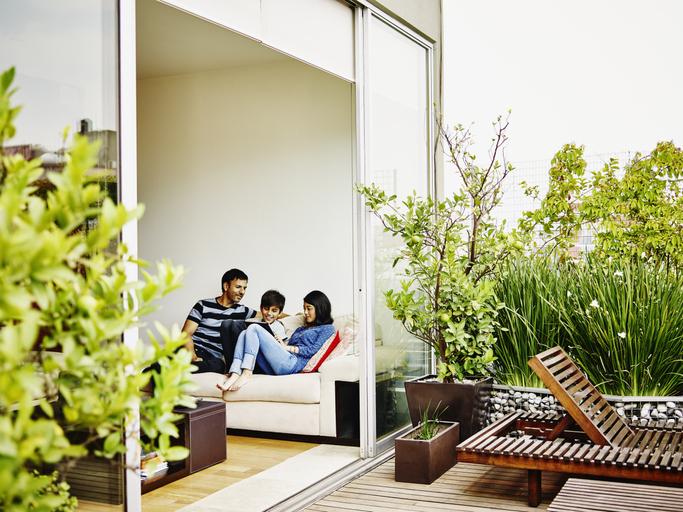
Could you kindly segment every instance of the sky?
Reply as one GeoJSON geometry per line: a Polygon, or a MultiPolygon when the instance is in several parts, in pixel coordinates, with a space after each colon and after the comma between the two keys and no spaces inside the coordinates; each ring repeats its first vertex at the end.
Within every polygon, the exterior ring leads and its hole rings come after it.
{"type": "Polygon", "coordinates": [[[547,170],[546,162],[563,144],[571,142],[584,145],[590,161],[604,159],[610,154],[621,156],[634,151],[649,152],[659,140],[672,140],[679,146],[683,144],[683,69],[681,65],[683,2],[676,0],[574,0],[570,1],[513,0],[444,0],[444,114],[447,123],[472,124],[480,158],[485,157],[492,134],[491,122],[499,115],[512,109],[507,158],[529,177],[518,174],[517,180],[540,181],[547,170]]]}
{"type": "Polygon", "coordinates": [[[75,131],[81,118],[89,118],[93,123],[93,129],[115,129],[117,114],[116,69],[116,21],[114,0],[61,0],[57,2],[42,0],[3,0],[0,9],[0,71],[14,65],[16,69],[15,86],[18,90],[13,100],[24,108],[17,120],[17,134],[11,144],[41,144],[51,151],[60,148],[62,130],[69,125],[75,131]]]}

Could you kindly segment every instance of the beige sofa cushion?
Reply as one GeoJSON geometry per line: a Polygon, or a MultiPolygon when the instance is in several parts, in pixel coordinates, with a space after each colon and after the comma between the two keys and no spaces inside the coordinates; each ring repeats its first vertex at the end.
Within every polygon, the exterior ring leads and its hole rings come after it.
{"type": "Polygon", "coordinates": [[[224,400],[228,402],[237,401],[261,401],[295,403],[320,403],[320,378],[318,374],[294,374],[281,376],[261,375],[253,375],[251,379],[246,385],[236,392],[228,391],[223,394],[224,400]]]}
{"type": "Polygon", "coordinates": [[[191,393],[196,396],[222,398],[227,402],[248,401],[258,401],[296,403],[320,403],[320,378],[318,373],[306,374],[297,374],[280,376],[260,375],[253,375],[248,383],[239,390],[222,392],[216,388],[217,384],[222,383],[225,377],[216,373],[201,373],[190,376],[198,388],[191,393]]]}

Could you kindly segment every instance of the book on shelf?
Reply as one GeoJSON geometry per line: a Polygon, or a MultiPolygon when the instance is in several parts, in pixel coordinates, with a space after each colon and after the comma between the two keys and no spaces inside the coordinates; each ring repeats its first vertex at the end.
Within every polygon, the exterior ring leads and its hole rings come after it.
{"type": "Polygon", "coordinates": [[[141,462],[140,476],[142,481],[154,478],[164,475],[168,470],[168,462],[154,452],[149,454],[143,455],[141,462]]]}

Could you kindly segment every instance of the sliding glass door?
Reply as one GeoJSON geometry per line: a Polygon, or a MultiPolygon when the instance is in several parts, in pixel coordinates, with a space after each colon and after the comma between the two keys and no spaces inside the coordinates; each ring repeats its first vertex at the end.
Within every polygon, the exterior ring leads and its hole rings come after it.
{"type": "MultiPolygon", "coordinates": [[[[366,71],[367,131],[367,160],[366,181],[380,186],[388,193],[403,198],[414,192],[423,196],[430,193],[431,175],[430,147],[429,70],[430,52],[428,48],[389,21],[373,14],[367,27],[369,33],[366,71]]],[[[408,424],[409,420],[403,384],[405,380],[423,375],[429,371],[431,356],[424,344],[407,333],[385,305],[385,290],[398,288],[402,268],[392,266],[402,241],[384,232],[382,224],[373,217],[368,227],[373,248],[372,266],[374,293],[369,299],[373,302],[375,383],[376,440],[390,435],[408,424]]]]}

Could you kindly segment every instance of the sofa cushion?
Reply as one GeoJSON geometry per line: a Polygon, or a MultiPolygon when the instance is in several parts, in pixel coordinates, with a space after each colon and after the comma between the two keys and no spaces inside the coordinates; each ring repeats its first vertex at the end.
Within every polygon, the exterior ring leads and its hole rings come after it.
{"type": "Polygon", "coordinates": [[[333,335],[328,338],[316,354],[311,357],[301,372],[304,373],[316,372],[320,366],[330,355],[336,348],[340,341],[339,331],[335,331],[333,335]]]}
{"type": "Polygon", "coordinates": [[[284,402],[291,403],[320,403],[320,379],[318,374],[300,374],[277,376],[255,374],[239,391],[228,391],[222,392],[215,386],[223,382],[225,377],[216,373],[201,373],[192,375],[192,380],[199,388],[191,393],[196,396],[223,398],[226,402],[248,401],[284,402]]]}
{"type": "Polygon", "coordinates": [[[248,383],[237,391],[225,391],[223,397],[227,402],[238,401],[262,401],[296,403],[320,403],[320,379],[318,374],[295,374],[282,376],[262,375],[253,375],[248,383]]]}
{"type": "Polygon", "coordinates": [[[340,342],[328,357],[328,360],[333,359],[340,356],[354,354],[356,353],[356,339],[358,324],[352,315],[343,315],[343,316],[335,318],[334,325],[338,330],[340,334],[340,342]]]}
{"type": "Polygon", "coordinates": [[[291,336],[292,333],[298,328],[303,326],[304,324],[303,314],[299,313],[299,314],[287,316],[280,319],[286,330],[287,336],[291,336]]]}

